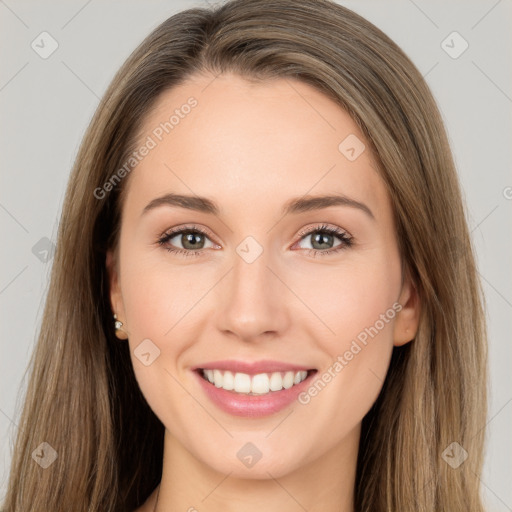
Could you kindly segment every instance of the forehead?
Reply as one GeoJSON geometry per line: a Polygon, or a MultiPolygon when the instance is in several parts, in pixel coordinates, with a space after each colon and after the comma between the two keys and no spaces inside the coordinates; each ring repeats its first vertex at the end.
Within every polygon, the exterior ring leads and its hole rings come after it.
{"type": "Polygon", "coordinates": [[[162,94],[143,122],[136,147],[152,146],[131,173],[127,201],[137,202],[140,209],[157,195],[173,192],[211,197],[223,208],[233,207],[237,211],[250,212],[252,206],[261,206],[263,198],[266,205],[280,207],[291,197],[330,193],[340,193],[374,206],[374,211],[389,206],[386,191],[365,138],[352,118],[332,100],[309,85],[297,80],[281,79],[254,83],[232,73],[216,77],[198,75],[162,94]]]}

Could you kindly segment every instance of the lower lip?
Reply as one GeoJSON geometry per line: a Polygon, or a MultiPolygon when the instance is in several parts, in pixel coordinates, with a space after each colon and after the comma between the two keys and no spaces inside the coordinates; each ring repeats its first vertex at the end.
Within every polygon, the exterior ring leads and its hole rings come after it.
{"type": "Polygon", "coordinates": [[[304,381],[287,389],[279,391],[270,392],[264,395],[248,395],[225,390],[217,387],[202,377],[198,371],[193,371],[204,391],[213,403],[226,413],[237,416],[250,417],[261,417],[270,415],[278,412],[284,409],[296,400],[298,395],[309,386],[316,371],[310,373],[304,381]]]}

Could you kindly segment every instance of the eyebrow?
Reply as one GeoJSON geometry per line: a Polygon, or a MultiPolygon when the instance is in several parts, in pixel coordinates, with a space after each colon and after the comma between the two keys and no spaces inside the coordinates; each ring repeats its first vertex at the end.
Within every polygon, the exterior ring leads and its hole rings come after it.
{"type": "MultiPolygon", "coordinates": [[[[318,210],[334,206],[346,206],[358,209],[362,211],[372,219],[376,220],[369,207],[363,203],[341,194],[331,195],[305,196],[291,199],[284,204],[282,211],[282,215],[295,214],[314,210],[318,210]]],[[[220,208],[215,202],[205,197],[170,193],[152,200],[144,209],[142,214],[159,207],[164,206],[179,207],[218,216],[220,213],[220,208]]]]}

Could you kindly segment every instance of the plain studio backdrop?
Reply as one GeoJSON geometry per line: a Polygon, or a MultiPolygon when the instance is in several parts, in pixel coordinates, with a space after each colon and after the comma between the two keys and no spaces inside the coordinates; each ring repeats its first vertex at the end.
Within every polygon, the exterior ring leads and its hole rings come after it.
{"type": "MultiPolygon", "coordinates": [[[[0,267],[1,347],[0,370],[0,499],[5,495],[13,441],[26,383],[22,378],[39,330],[52,261],[52,252],[67,181],[81,138],[110,80],[129,54],[149,32],[168,17],[183,9],[208,6],[207,0],[137,1],[104,0],[28,1],[0,0],[0,93],[2,185],[0,191],[0,225],[2,244],[2,263],[0,267]]],[[[489,326],[490,392],[486,456],[481,485],[489,511],[512,511],[512,435],[512,345],[511,340],[512,296],[511,259],[512,247],[512,0],[473,0],[469,2],[412,0],[360,0],[338,2],[364,16],[388,34],[410,57],[430,85],[444,118],[467,204],[470,230],[477,250],[477,263],[486,296],[489,326]]]]}

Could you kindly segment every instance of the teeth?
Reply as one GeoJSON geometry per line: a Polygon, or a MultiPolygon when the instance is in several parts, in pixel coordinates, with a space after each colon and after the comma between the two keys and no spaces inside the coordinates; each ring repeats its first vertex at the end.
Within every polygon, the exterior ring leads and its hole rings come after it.
{"type": "Polygon", "coordinates": [[[292,372],[286,372],[284,377],[283,380],[283,387],[286,389],[288,389],[292,387],[293,386],[294,378],[294,373],[292,372]]]}
{"type": "Polygon", "coordinates": [[[269,384],[269,376],[266,374],[258,374],[253,376],[251,384],[251,392],[255,394],[264,394],[269,393],[270,389],[269,384]]]}
{"type": "Polygon", "coordinates": [[[266,394],[272,391],[279,391],[283,389],[288,389],[306,379],[308,372],[304,371],[292,372],[294,371],[283,372],[263,373],[252,376],[247,374],[238,372],[234,374],[230,371],[214,370],[209,369],[207,370],[202,370],[203,377],[218,388],[222,388],[226,390],[244,394],[261,395],[266,394]]]}
{"type": "Polygon", "coordinates": [[[223,378],[223,389],[228,390],[233,390],[234,388],[234,375],[230,372],[225,372],[223,378]]]}
{"type": "Polygon", "coordinates": [[[214,370],[213,374],[214,380],[214,385],[217,387],[223,387],[223,374],[218,370],[214,370]]]}
{"type": "Polygon", "coordinates": [[[276,373],[272,373],[270,380],[270,390],[273,391],[278,391],[282,389],[283,387],[282,377],[280,373],[274,372],[276,373]]]}
{"type": "Polygon", "coordinates": [[[234,377],[234,390],[239,393],[251,393],[251,379],[249,375],[241,373],[236,373],[234,377]]]}

